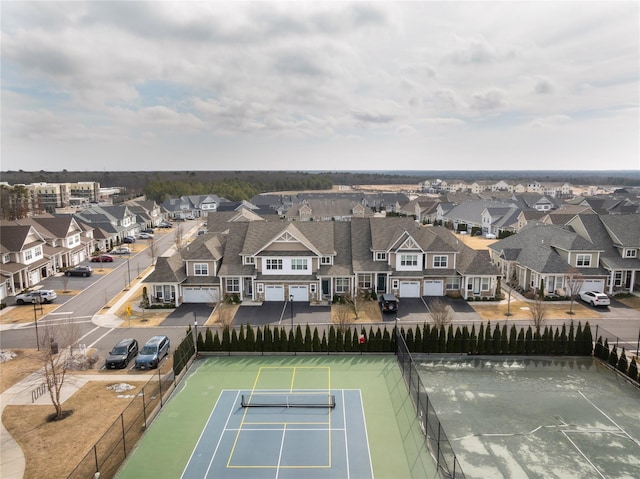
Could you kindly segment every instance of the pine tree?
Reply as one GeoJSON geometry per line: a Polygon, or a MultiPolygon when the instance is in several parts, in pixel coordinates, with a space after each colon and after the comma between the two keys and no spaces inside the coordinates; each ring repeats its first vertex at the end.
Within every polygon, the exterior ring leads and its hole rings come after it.
{"type": "Polygon", "coordinates": [[[583,333],[581,324],[579,321],[576,331],[574,340],[574,344],[573,351],[574,349],[574,354],[579,355],[583,355],[583,333]]]}
{"type": "Polygon", "coordinates": [[[273,343],[272,351],[277,352],[282,352],[282,344],[280,338],[280,332],[278,327],[275,327],[272,334],[273,340],[272,345],[273,343]]]}
{"type": "Polygon", "coordinates": [[[271,329],[268,324],[264,326],[263,333],[263,342],[262,351],[270,352],[273,351],[273,335],[271,329]]]}
{"type": "Polygon", "coordinates": [[[343,331],[341,328],[337,328],[336,331],[336,351],[339,352],[343,352],[344,350],[344,338],[343,331]]]}
{"type": "Polygon", "coordinates": [[[353,351],[352,336],[351,328],[346,327],[345,331],[344,342],[344,351],[349,352],[353,351]]]}
{"type": "Polygon", "coordinates": [[[381,349],[385,352],[392,352],[393,348],[391,336],[387,328],[385,327],[383,334],[383,349],[381,349]]]}
{"type": "Polygon", "coordinates": [[[258,327],[257,326],[256,330],[254,346],[254,351],[260,352],[264,352],[265,342],[263,337],[263,333],[262,328],[258,327]]]}
{"type": "Polygon", "coordinates": [[[529,326],[526,332],[525,337],[524,351],[527,355],[531,354],[534,350],[533,345],[533,335],[531,326],[529,326]]]}
{"type": "Polygon", "coordinates": [[[225,351],[231,351],[231,342],[230,331],[228,326],[224,326],[222,334],[222,350],[225,351]]]}
{"type": "Polygon", "coordinates": [[[516,354],[517,352],[517,331],[515,325],[512,325],[510,329],[509,343],[508,350],[509,354],[516,354]]]}
{"type": "Polygon", "coordinates": [[[631,361],[628,370],[628,374],[627,372],[628,377],[635,381],[639,381],[640,379],[638,376],[638,369],[637,360],[638,362],[637,356],[634,356],[631,361]]]}
{"type": "Polygon", "coordinates": [[[475,328],[475,324],[472,324],[472,328],[469,337],[469,345],[468,350],[470,354],[477,354],[477,336],[475,328]]]}
{"type": "Polygon", "coordinates": [[[627,374],[628,368],[628,361],[625,353],[625,349],[623,348],[618,361],[617,366],[618,371],[619,371],[624,374],[627,374]]]}
{"type": "Polygon", "coordinates": [[[501,354],[509,354],[509,337],[507,333],[507,326],[505,323],[502,328],[501,335],[501,339],[500,348],[501,354]]]}
{"type": "Polygon", "coordinates": [[[223,349],[222,345],[217,329],[213,338],[213,351],[218,352],[223,350],[223,349]]]}
{"type": "Polygon", "coordinates": [[[335,329],[333,325],[331,325],[329,329],[328,347],[328,351],[331,352],[336,352],[336,336],[335,329]]]}
{"type": "Polygon", "coordinates": [[[583,355],[592,355],[593,346],[593,342],[591,328],[588,321],[585,324],[583,332],[583,355]]]}
{"type": "Polygon", "coordinates": [[[299,324],[296,326],[295,337],[294,352],[300,352],[304,351],[304,339],[301,326],[299,324]]]}
{"type": "Polygon", "coordinates": [[[609,364],[614,367],[617,367],[618,361],[618,354],[616,345],[614,345],[612,350],[609,356],[608,361],[609,364]]]}
{"type": "Polygon", "coordinates": [[[303,350],[306,352],[311,352],[313,349],[311,330],[309,325],[307,322],[305,329],[304,343],[303,350]]]}
{"type": "Polygon", "coordinates": [[[415,351],[416,353],[420,353],[422,349],[422,328],[416,325],[416,329],[414,339],[414,343],[415,351]]]}
{"type": "Polygon", "coordinates": [[[576,351],[575,333],[574,329],[573,320],[570,324],[568,336],[567,341],[567,354],[571,355],[575,355],[576,351]]]}
{"type": "Polygon", "coordinates": [[[414,347],[413,349],[414,343],[414,336],[413,331],[410,327],[407,331],[405,341],[410,352],[414,352],[414,347]]]}
{"type": "Polygon", "coordinates": [[[455,339],[453,327],[450,323],[447,329],[447,338],[446,349],[447,353],[453,353],[455,348],[455,339]]]}
{"type": "Polygon", "coordinates": [[[237,350],[240,351],[247,351],[246,338],[245,334],[244,325],[241,324],[239,333],[238,337],[237,350]]]}
{"type": "Polygon", "coordinates": [[[430,341],[430,337],[431,333],[429,324],[425,323],[423,325],[422,339],[422,343],[421,352],[426,353],[431,352],[429,351],[430,341]]]}
{"type": "Polygon", "coordinates": [[[517,339],[516,350],[517,354],[520,355],[524,354],[526,349],[525,345],[526,343],[525,337],[525,333],[523,328],[520,328],[517,339]]]}
{"type": "Polygon", "coordinates": [[[491,329],[490,321],[489,321],[485,330],[485,343],[484,348],[485,354],[494,354],[493,347],[493,341],[491,329]]]}
{"type": "Polygon", "coordinates": [[[561,347],[559,351],[560,354],[565,355],[566,355],[568,351],[567,336],[566,326],[564,323],[562,326],[562,330],[560,336],[560,341],[561,347]]]}
{"type": "Polygon", "coordinates": [[[252,352],[256,350],[256,340],[254,331],[252,326],[248,323],[247,322],[246,333],[246,349],[247,351],[252,352]]]}
{"type": "Polygon", "coordinates": [[[501,354],[504,352],[501,350],[502,338],[501,331],[499,326],[500,325],[496,324],[493,335],[493,353],[496,354],[501,354]]]}
{"type": "Polygon", "coordinates": [[[380,328],[378,327],[375,334],[375,339],[373,342],[373,351],[376,352],[380,352],[383,350],[382,347],[382,332],[380,328]]]}
{"type": "Polygon", "coordinates": [[[321,341],[321,351],[324,352],[328,352],[328,347],[326,335],[326,331],[323,331],[323,333],[321,341]]]}
{"type": "Polygon", "coordinates": [[[464,353],[468,354],[470,351],[470,340],[469,331],[467,325],[464,325],[462,329],[461,346],[461,352],[464,353]]]}
{"type": "Polygon", "coordinates": [[[481,323],[478,335],[477,348],[477,353],[481,355],[485,353],[485,345],[484,328],[484,324],[481,323]]]}
{"type": "Polygon", "coordinates": [[[317,327],[314,328],[312,343],[312,351],[315,352],[320,352],[321,350],[321,345],[317,327]]]}
{"type": "Polygon", "coordinates": [[[457,327],[455,333],[453,343],[453,352],[458,353],[462,353],[463,342],[462,339],[462,333],[460,327],[457,327]]]}
{"type": "Polygon", "coordinates": [[[204,343],[201,348],[199,344],[199,350],[210,351],[215,351],[214,342],[213,336],[210,328],[207,327],[205,334],[205,339],[204,343]]]}
{"type": "Polygon", "coordinates": [[[446,352],[446,332],[444,326],[441,326],[439,331],[438,348],[438,352],[446,352]]]}
{"type": "Polygon", "coordinates": [[[238,335],[235,328],[233,328],[231,332],[230,350],[233,351],[238,351],[239,343],[238,339],[238,335]]]}
{"type": "MultiPolygon", "coordinates": [[[[288,339],[286,345],[286,351],[289,352],[297,352],[296,343],[296,335],[293,330],[289,330],[288,335],[288,339]]],[[[284,331],[283,329],[283,333],[286,334],[284,331]]]]}

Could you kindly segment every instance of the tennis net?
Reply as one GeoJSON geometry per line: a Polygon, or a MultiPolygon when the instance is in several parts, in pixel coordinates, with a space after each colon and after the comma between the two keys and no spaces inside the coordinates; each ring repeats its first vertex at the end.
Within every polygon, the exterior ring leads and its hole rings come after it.
{"type": "Polygon", "coordinates": [[[335,395],[326,394],[306,393],[287,394],[277,393],[254,393],[247,395],[241,395],[241,403],[242,407],[278,407],[317,408],[336,408],[336,400],[335,395]]]}

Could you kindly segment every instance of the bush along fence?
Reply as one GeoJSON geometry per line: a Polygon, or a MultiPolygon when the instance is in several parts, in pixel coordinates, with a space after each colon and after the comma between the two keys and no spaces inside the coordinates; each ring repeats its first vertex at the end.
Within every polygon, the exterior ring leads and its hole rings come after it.
{"type": "MultiPolygon", "coordinates": [[[[493,326],[489,322],[478,327],[459,326],[454,329],[452,325],[438,327],[428,324],[400,328],[400,332],[411,353],[452,353],[482,355],[592,355],[593,341],[589,323],[557,327],[546,327],[538,331],[529,326],[517,328],[514,324],[508,329],[506,324],[493,326]]],[[[247,324],[238,328],[224,327],[220,330],[208,328],[198,332],[197,347],[198,352],[231,353],[235,352],[270,353],[284,353],[313,352],[317,353],[368,352],[396,352],[395,327],[365,326],[341,329],[332,325],[328,330],[322,327],[321,334],[316,326],[313,330],[308,324],[304,327],[298,324],[295,330],[277,326],[254,327],[247,324]]]]}
{"type": "Polygon", "coordinates": [[[638,372],[638,361],[636,356],[632,357],[631,361],[628,360],[624,347],[620,352],[615,344],[611,348],[606,337],[603,343],[601,335],[595,345],[594,356],[599,358],[624,375],[628,376],[633,381],[637,383],[640,379],[638,372]]]}

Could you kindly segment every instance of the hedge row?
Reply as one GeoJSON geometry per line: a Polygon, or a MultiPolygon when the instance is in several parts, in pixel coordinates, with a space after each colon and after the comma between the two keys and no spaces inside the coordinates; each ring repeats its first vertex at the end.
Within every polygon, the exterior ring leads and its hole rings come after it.
{"type": "Polygon", "coordinates": [[[619,355],[615,344],[611,349],[606,338],[603,344],[602,337],[599,337],[595,347],[594,356],[598,357],[615,368],[623,374],[625,374],[634,381],[640,381],[640,378],[638,372],[637,357],[634,356],[630,362],[627,359],[624,347],[619,355]]]}
{"type": "MultiPolygon", "coordinates": [[[[498,355],[504,354],[547,355],[591,355],[593,346],[591,331],[588,321],[583,328],[580,321],[575,329],[572,322],[568,329],[564,325],[560,328],[545,327],[543,331],[534,331],[531,326],[518,329],[513,324],[508,331],[506,325],[492,327],[490,323],[480,325],[477,331],[474,324],[470,329],[466,326],[454,328],[451,324],[446,328],[425,324],[400,330],[411,352],[422,353],[456,353],[498,355]]],[[[308,323],[304,329],[299,324],[294,332],[283,327],[254,327],[248,324],[237,329],[226,327],[220,331],[208,329],[198,332],[197,345],[198,351],[223,352],[245,351],[252,352],[395,352],[394,329],[366,327],[342,329],[330,326],[327,334],[325,329],[320,336],[317,326],[312,331],[308,323]]]]}

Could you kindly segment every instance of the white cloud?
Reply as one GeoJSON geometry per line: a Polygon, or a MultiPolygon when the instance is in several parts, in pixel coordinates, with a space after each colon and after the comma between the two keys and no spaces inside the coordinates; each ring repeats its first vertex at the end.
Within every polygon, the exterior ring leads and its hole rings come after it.
{"type": "MultiPolygon", "coordinates": [[[[176,167],[166,156],[173,151],[199,165],[211,149],[233,159],[224,165],[264,168],[266,154],[277,155],[278,163],[298,167],[301,156],[308,155],[312,168],[352,168],[356,160],[367,167],[413,169],[427,154],[458,159],[444,164],[461,168],[491,168],[539,146],[539,137],[560,128],[568,135],[546,139],[548,149],[555,148],[577,166],[585,167],[584,159],[608,148],[621,167],[637,167],[640,53],[638,4],[631,2],[251,2],[11,2],[3,4],[2,35],[2,160],[39,170],[47,165],[52,152],[72,170],[78,152],[93,149],[111,151],[105,144],[120,138],[119,156],[136,156],[142,169],[176,167]],[[479,163],[479,148],[489,148],[508,130],[513,147],[496,150],[479,163]],[[159,142],[153,159],[140,158],[153,141],[159,142]],[[616,143],[605,139],[614,124],[616,143]]],[[[557,162],[538,159],[535,166],[554,168],[557,162]]]]}

